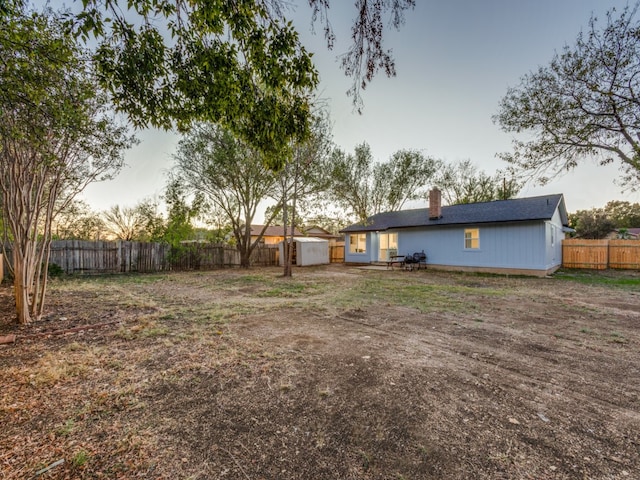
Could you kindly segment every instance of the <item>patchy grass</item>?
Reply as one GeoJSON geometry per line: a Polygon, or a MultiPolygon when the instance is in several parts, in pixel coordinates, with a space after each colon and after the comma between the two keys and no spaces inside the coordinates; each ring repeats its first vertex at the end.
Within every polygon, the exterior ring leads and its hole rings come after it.
{"type": "Polygon", "coordinates": [[[472,313],[478,306],[472,301],[468,301],[474,297],[499,296],[504,296],[508,294],[508,290],[490,287],[481,289],[471,286],[430,283],[424,283],[424,277],[418,276],[412,277],[408,274],[403,277],[401,281],[397,278],[373,277],[358,283],[354,288],[347,289],[340,293],[337,300],[342,307],[349,308],[357,308],[374,303],[382,305],[390,305],[414,308],[424,313],[442,311],[464,313],[472,313]]]}
{"type": "Polygon", "coordinates": [[[593,270],[585,270],[563,269],[555,273],[554,279],[562,280],[590,285],[600,285],[609,287],[630,288],[640,288],[640,275],[634,271],[607,270],[603,271],[593,270]]]}
{"type": "Polygon", "coordinates": [[[546,279],[455,274],[429,271],[378,271],[334,266],[294,270],[294,278],[282,278],[280,268],[52,280],[47,315],[28,329],[10,325],[11,303],[3,289],[0,331],[18,334],[18,342],[0,348],[0,418],[0,477],[12,480],[31,478],[43,467],[57,465],[41,477],[59,479],[132,478],[230,478],[397,479],[586,478],[630,478],[638,469],[640,340],[637,290],[606,273],[607,282],[565,275],[546,279]],[[103,325],[78,332],[75,326],[103,325]]]}

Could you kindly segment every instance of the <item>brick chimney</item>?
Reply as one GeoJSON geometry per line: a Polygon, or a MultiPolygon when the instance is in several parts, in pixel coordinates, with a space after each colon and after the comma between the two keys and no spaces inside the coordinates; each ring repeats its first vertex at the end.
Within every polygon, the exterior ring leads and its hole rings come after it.
{"type": "Polygon", "coordinates": [[[441,191],[437,188],[433,188],[429,193],[429,219],[432,220],[438,219],[442,217],[441,210],[441,191]]]}

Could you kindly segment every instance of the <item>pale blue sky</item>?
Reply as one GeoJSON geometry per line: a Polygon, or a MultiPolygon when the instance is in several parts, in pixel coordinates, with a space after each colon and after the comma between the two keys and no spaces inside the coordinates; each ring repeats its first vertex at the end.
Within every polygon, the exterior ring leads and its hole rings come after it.
{"type": "MultiPolygon", "coordinates": [[[[361,116],[354,112],[346,92],[351,82],[339,70],[336,56],[347,49],[350,24],[355,12],[352,0],[334,0],[330,15],[338,40],[332,52],[327,51],[321,31],[316,35],[310,34],[310,14],[305,1],[299,0],[300,5],[292,15],[307,48],[312,51],[321,77],[320,95],[328,100],[334,125],[334,143],[343,150],[352,151],[356,145],[364,141],[370,144],[375,159],[386,160],[396,151],[404,148],[418,149],[449,162],[468,159],[489,174],[506,166],[495,154],[510,150],[510,137],[493,124],[491,119],[508,87],[517,85],[521,76],[550,61],[555,51],[560,51],[565,44],[573,44],[580,30],[586,30],[592,12],[601,19],[610,7],[623,8],[627,0],[418,0],[415,10],[408,12],[406,26],[399,32],[390,30],[385,38],[387,47],[392,48],[396,61],[397,77],[388,79],[381,75],[375,78],[364,93],[364,109],[361,116]]],[[[127,154],[127,166],[115,181],[89,186],[84,197],[95,210],[103,210],[114,204],[131,206],[146,197],[161,195],[178,137],[170,133],[154,131],[139,132],[141,143],[127,154]]],[[[608,200],[618,199],[640,203],[640,193],[623,193],[614,182],[618,175],[618,165],[600,167],[587,160],[577,169],[544,187],[528,186],[521,192],[521,197],[550,193],[564,193],[568,211],[604,206],[608,200]]]]}

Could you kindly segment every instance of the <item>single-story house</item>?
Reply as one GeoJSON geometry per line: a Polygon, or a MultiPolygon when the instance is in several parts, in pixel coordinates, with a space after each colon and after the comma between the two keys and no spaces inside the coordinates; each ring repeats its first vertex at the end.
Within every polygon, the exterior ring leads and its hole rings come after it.
{"type": "Polygon", "coordinates": [[[562,241],[570,230],[564,198],[561,194],[447,206],[441,206],[441,192],[435,188],[429,194],[429,208],[414,209],[382,213],[371,216],[365,222],[352,225],[340,231],[346,234],[345,263],[364,264],[387,261],[392,256],[425,251],[428,267],[452,270],[538,275],[545,275],[553,272],[562,265],[562,241]]]}
{"type": "MultiPolygon", "coordinates": [[[[284,227],[280,225],[272,225],[267,227],[260,242],[266,245],[275,245],[284,240],[284,227]]],[[[251,225],[251,240],[252,244],[256,240],[263,229],[265,225],[251,225]]],[[[301,237],[305,236],[304,233],[295,228],[294,233],[294,237],[301,237]]],[[[290,234],[290,227],[287,227],[287,233],[290,234]]]]}

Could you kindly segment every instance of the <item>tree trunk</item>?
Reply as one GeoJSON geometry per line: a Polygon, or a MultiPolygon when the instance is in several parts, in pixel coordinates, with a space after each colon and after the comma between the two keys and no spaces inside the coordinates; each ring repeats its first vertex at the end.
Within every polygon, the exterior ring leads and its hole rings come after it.
{"type": "Polygon", "coordinates": [[[300,162],[296,161],[293,179],[294,183],[294,187],[293,194],[291,199],[292,207],[291,215],[290,228],[291,243],[289,248],[287,260],[288,270],[288,276],[292,278],[293,254],[295,246],[294,243],[296,214],[296,203],[298,192],[298,185],[299,163],[300,162]]]}
{"type": "MultiPolygon", "coordinates": [[[[293,246],[293,238],[289,239],[287,234],[288,218],[288,210],[287,205],[288,201],[287,194],[287,189],[286,176],[284,182],[282,203],[283,211],[283,235],[284,239],[283,244],[283,262],[284,266],[283,277],[292,277],[291,255],[293,246]]],[[[289,169],[289,165],[285,165],[285,169],[289,169]]]]}
{"type": "Polygon", "coordinates": [[[17,320],[19,324],[24,325],[31,323],[32,318],[30,314],[29,289],[28,284],[27,264],[18,250],[14,245],[13,256],[14,292],[17,316],[17,320]]]}
{"type": "Polygon", "coordinates": [[[293,255],[295,247],[295,242],[294,238],[295,234],[295,225],[296,217],[295,213],[297,193],[297,163],[296,166],[296,172],[294,178],[294,190],[293,195],[291,200],[292,204],[290,235],[291,239],[290,249],[289,250],[287,263],[289,267],[289,277],[292,277],[293,255]]]}
{"type": "Polygon", "coordinates": [[[250,268],[250,259],[252,251],[251,236],[251,229],[250,224],[251,218],[250,216],[244,226],[244,230],[242,233],[242,243],[240,264],[241,268],[245,268],[246,269],[250,268]]]}
{"type": "Polygon", "coordinates": [[[246,269],[250,268],[250,258],[251,254],[247,249],[243,249],[240,253],[240,267],[246,269]]]}

